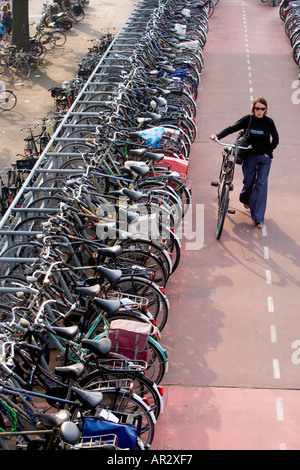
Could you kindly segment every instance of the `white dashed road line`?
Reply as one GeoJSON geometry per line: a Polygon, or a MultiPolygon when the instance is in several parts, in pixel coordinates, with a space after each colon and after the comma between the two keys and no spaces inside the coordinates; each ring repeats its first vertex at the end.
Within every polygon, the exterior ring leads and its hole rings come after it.
{"type": "MultiPolygon", "coordinates": [[[[246,52],[246,64],[248,72],[249,96],[251,104],[254,99],[253,77],[253,73],[251,61],[251,57],[249,48],[248,31],[246,13],[245,7],[242,6],[244,30],[244,36],[246,52]]],[[[276,411],[277,421],[281,422],[284,421],[284,414],[283,401],[281,397],[276,398],[276,411]]],[[[273,358],[272,362],[273,368],[273,376],[275,380],[279,380],[281,377],[280,364],[278,358],[273,358]]],[[[277,344],[277,330],[276,325],[272,324],[270,326],[270,340],[272,344],[277,344]]],[[[267,296],[267,304],[268,312],[272,314],[275,312],[274,304],[274,300],[272,296],[267,296]]],[[[271,270],[265,268],[265,277],[266,285],[268,286],[272,285],[272,275],[271,270]]],[[[263,255],[265,260],[270,260],[270,254],[268,246],[263,246],[263,255]]],[[[267,228],[264,224],[261,233],[263,237],[267,237],[267,228]]],[[[286,443],[279,443],[279,450],[286,450],[287,447],[286,443]]]]}

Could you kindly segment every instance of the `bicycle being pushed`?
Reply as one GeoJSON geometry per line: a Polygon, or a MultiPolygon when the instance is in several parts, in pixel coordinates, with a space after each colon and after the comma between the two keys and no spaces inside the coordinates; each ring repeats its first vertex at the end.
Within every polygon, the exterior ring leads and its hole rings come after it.
{"type": "Polygon", "coordinates": [[[219,240],[221,236],[224,224],[225,218],[227,213],[235,214],[235,210],[229,209],[230,191],[234,190],[233,189],[233,183],[234,173],[236,158],[236,152],[237,148],[244,149],[250,149],[252,146],[244,147],[238,146],[234,144],[228,144],[220,142],[217,138],[213,140],[224,147],[222,154],[222,161],[219,178],[219,181],[214,181],[210,184],[218,188],[218,215],[217,220],[216,239],[219,240]]]}

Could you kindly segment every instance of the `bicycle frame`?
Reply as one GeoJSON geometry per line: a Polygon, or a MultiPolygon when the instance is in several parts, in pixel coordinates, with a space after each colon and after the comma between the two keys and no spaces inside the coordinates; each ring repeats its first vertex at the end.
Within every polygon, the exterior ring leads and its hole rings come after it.
{"type": "MultiPolygon", "coordinates": [[[[221,236],[223,229],[225,219],[227,212],[234,214],[236,210],[229,209],[229,194],[233,189],[233,182],[235,163],[235,159],[234,150],[237,146],[235,144],[228,144],[222,143],[216,138],[215,140],[218,144],[223,146],[224,148],[222,155],[223,158],[218,182],[211,182],[211,186],[216,186],[218,189],[218,217],[217,222],[216,237],[218,241],[221,236]]],[[[251,145],[247,147],[238,146],[238,148],[247,150],[251,148],[251,145]]]]}

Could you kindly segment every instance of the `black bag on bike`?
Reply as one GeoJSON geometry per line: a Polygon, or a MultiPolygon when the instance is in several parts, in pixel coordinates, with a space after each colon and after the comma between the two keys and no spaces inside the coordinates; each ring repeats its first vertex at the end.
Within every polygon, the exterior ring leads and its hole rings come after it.
{"type": "Polygon", "coordinates": [[[241,165],[244,161],[246,154],[247,150],[239,147],[248,147],[250,144],[250,132],[249,130],[252,119],[252,115],[251,115],[249,123],[248,128],[245,130],[240,131],[237,138],[235,143],[236,147],[235,148],[235,163],[239,165],[241,165]]]}
{"type": "Polygon", "coordinates": [[[76,4],[72,6],[72,10],[75,16],[76,15],[80,15],[83,11],[83,9],[81,5],[80,4],[76,4]]]}

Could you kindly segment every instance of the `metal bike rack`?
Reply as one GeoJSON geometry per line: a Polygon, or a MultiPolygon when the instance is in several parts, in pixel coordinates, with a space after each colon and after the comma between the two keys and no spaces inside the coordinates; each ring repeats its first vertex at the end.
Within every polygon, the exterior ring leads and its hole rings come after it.
{"type": "MultiPolygon", "coordinates": [[[[158,5],[157,0],[139,0],[131,13],[86,82],[70,109],[66,114],[50,141],[26,179],[21,189],[0,222],[0,254],[5,249],[13,244],[13,235],[19,234],[25,236],[24,241],[29,235],[33,236],[33,232],[28,231],[13,231],[16,224],[27,216],[39,213],[43,213],[43,209],[39,209],[27,208],[28,203],[33,200],[35,192],[37,191],[36,187],[51,174],[62,173],[65,171],[58,169],[58,160],[60,160],[65,156],[72,157],[72,153],[65,154],[59,152],[60,145],[73,141],[69,134],[78,127],[77,120],[86,114],[87,103],[92,105],[92,102],[85,99],[90,95],[95,93],[99,90],[99,86],[105,82],[107,74],[114,67],[120,70],[123,67],[118,66],[118,54],[124,55],[125,51],[129,56],[144,33],[142,25],[146,26],[150,18],[151,14],[158,5]],[[24,199],[20,207],[19,205],[24,195],[24,199]],[[34,180],[34,187],[30,186],[34,180]]],[[[71,174],[72,170],[65,170],[66,173],[71,174]]],[[[53,213],[57,210],[53,208],[53,213]]],[[[77,173],[79,170],[73,170],[77,173]]],[[[78,156],[78,152],[74,155],[78,156]]]]}

